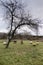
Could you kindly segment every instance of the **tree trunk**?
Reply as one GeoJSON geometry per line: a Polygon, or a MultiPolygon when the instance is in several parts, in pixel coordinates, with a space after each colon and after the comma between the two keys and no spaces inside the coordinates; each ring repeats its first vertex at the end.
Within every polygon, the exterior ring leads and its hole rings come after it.
{"type": "Polygon", "coordinates": [[[8,39],[7,43],[6,48],[8,48],[9,44],[11,40],[12,39],[8,39]]]}
{"type": "Polygon", "coordinates": [[[21,40],[21,44],[23,44],[23,40],[21,40]]]}

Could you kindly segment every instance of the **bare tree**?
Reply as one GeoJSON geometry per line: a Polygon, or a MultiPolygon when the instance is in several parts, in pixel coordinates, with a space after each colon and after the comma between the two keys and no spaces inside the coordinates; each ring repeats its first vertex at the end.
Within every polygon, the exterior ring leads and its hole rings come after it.
{"type": "Polygon", "coordinates": [[[32,20],[29,14],[26,13],[23,6],[19,1],[15,0],[10,0],[3,2],[5,1],[0,0],[0,1],[5,9],[6,9],[6,15],[7,17],[6,18],[10,21],[10,25],[8,26],[10,26],[10,30],[8,36],[8,41],[6,47],[7,49],[11,40],[14,36],[14,34],[15,34],[17,29],[24,25],[29,25],[33,30],[33,27],[36,31],[37,29],[37,22],[36,24],[35,20],[32,20]]]}

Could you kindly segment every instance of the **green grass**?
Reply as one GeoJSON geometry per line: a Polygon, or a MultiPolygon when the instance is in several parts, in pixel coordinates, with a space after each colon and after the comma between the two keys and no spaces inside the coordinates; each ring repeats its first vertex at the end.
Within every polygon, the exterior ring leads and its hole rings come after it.
{"type": "Polygon", "coordinates": [[[34,40],[32,45],[31,43],[30,45],[30,43],[27,39],[27,42],[25,39],[24,44],[21,44],[19,39],[15,45],[12,41],[10,44],[8,49],[5,49],[5,45],[3,45],[3,40],[0,40],[0,65],[43,65],[43,42],[39,42],[38,44],[39,44],[38,46],[34,40]],[[33,46],[33,44],[36,44],[36,46],[33,46]]]}

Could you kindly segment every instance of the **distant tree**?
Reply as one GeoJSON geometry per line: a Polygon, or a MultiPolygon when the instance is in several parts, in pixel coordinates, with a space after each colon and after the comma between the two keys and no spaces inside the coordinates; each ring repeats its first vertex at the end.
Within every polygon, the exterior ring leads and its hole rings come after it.
{"type": "Polygon", "coordinates": [[[14,36],[14,35],[16,32],[16,30],[22,26],[27,25],[29,25],[31,29],[33,29],[37,30],[37,24],[34,19],[33,21],[30,16],[30,14],[25,12],[25,8],[24,8],[22,3],[20,3],[20,0],[16,1],[18,0],[12,0],[4,1],[0,0],[1,4],[2,4],[6,11],[6,19],[9,20],[10,23],[9,28],[10,26],[10,30],[8,34],[8,41],[6,47],[7,49],[11,40],[14,36]]]}

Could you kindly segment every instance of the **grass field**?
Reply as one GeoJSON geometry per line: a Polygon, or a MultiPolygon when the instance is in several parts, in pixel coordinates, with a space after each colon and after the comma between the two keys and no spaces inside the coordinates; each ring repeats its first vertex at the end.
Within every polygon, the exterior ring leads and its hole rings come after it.
{"type": "Polygon", "coordinates": [[[34,40],[32,45],[31,43],[30,45],[30,41],[27,40],[27,42],[25,39],[24,44],[21,44],[19,39],[15,45],[12,41],[10,44],[9,48],[7,49],[5,49],[5,45],[3,45],[3,40],[0,40],[0,65],[43,65],[43,42],[39,42],[38,44],[38,46],[34,40]],[[32,46],[35,44],[37,46],[32,46]]]}

